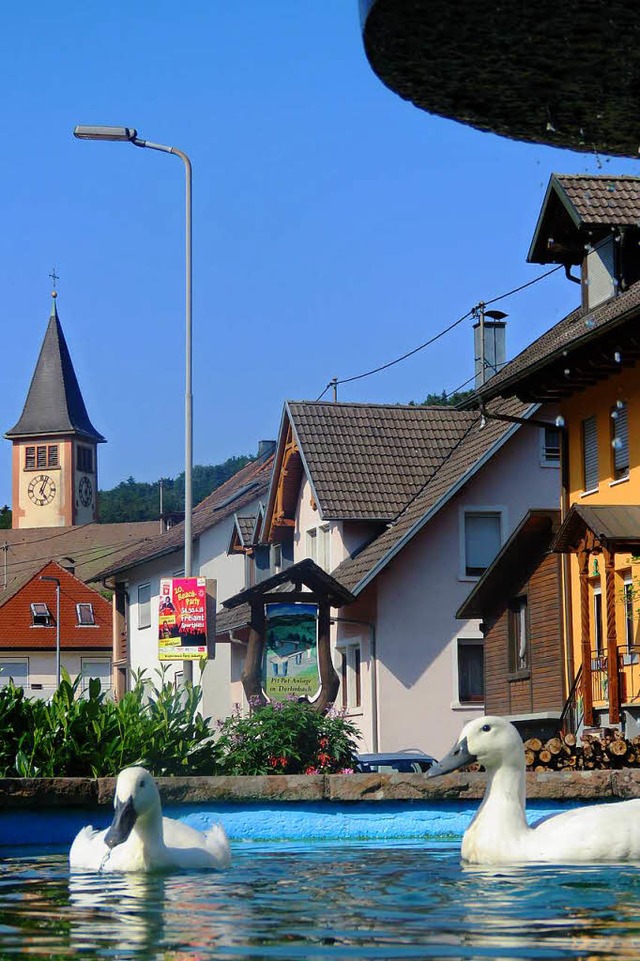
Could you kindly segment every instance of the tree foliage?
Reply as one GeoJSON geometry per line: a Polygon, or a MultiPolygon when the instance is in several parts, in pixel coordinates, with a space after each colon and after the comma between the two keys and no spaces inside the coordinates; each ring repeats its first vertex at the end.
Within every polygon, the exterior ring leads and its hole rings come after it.
{"type": "MultiPolygon", "coordinates": [[[[136,481],[132,476],[110,490],[100,491],[99,502],[99,522],[104,523],[132,522],[158,519],[160,512],[160,481],[149,483],[136,481]]],[[[215,465],[195,465],[192,473],[193,503],[198,503],[248,463],[251,458],[247,455],[228,458],[224,463],[215,465]]],[[[163,478],[163,511],[167,513],[180,512],[184,509],[184,471],[176,478],[163,478]]]]}
{"type": "MultiPolygon", "coordinates": [[[[419,406],[438,406],[455,407],[463,403],[475,393],[475,390],[457,391],[449,395],[444,390],[440,393],[429,393],[425,399],[419,406]]],[[[418,406],[414,401],[410,401],[410,406],[418,406]]]]}
{"type": "Polygon", "coordinates": [[[4,505],[0,510],[0,529],[11,529],[12,525],[12,512],[8,505],[4,505]]]}

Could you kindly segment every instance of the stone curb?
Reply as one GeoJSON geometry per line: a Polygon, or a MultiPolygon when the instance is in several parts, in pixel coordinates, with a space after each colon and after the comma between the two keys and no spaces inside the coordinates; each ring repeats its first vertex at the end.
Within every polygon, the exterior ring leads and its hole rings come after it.
{"type": "MultiPolygon", "coordinates": [[[[483,773],[456,773],[431,780],[424,774],[399,774],[314,775],[282,775],[234,777],[181,777],[157,779],[164,804],[259,804],[286,803],[423,801],[438,802],[480,799],[484,794],[486,779],[483,773]]],[[[0,809],[30,808],[99,807],[112,805],[115,778],[87,778],[0,779],[0,809]]],[[[626,799],[640,797],[640,769],[619,769],[576,772],[540,772],[527,774],[527,795],[528,799],[558,801],[626,799]]]]}

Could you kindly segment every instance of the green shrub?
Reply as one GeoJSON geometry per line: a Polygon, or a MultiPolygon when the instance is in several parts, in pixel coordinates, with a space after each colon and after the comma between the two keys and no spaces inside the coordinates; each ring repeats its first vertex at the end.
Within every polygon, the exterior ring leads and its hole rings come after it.
{"type": "Polygon", "coordinates": [[[218,760],[219,774],[240,775],[321,773],[335,773],[352,770],[358,731],[341,713],[333,711],[323,715],[304,702],[288,701],[281,704],[275,702],[264,706],[256,705],[249,716],[243,716],[238,707],[230,717],[219,723],[219,735],[216,743],[220,753],[218,760]]]}
{"type": "Polygon", "coordinates": [[[189,684],[178,690],[160,674],[160,684],[146,684],[141,674],[131,690],[116,702],[106,698],[98,679],[91,679],[85,696],[77,697],[81,677],[72,682],[64,671],[61,683],[50,702],[20,698],[22,691],[10,685],[0,690],[0,728],[4,735],[4,750],[0,757],[0,776],[44,777],[63,776],[114,776],[124,767],[140,764],[157,776],[207,774],[215,773],[217,752],[208,722],[198,712],[201,690],[189,684]],[[4,705],[8,710],[22,710],[20,727],[11,728],[15,732],[12,744],[10,731],[4,723],[4,705]]]}

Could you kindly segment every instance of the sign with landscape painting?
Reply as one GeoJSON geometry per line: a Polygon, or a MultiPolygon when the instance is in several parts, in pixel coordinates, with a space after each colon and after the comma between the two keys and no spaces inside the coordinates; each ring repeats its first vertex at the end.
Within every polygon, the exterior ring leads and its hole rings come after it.
{"type": "Polygon", "coordinates": [[[263,687],[268,699],[279,702],[292,698],[306,696],[312,698],[319,692],[320,680],[317,651],[318,608],[316,604],[292,603],[266,604],[266,639],[263,675],[263,687]]]}
{"type": "Polygon", "coordinates": [[[191,578],[162,578],[160,582],[159,617],[159,660],[196,660],[207,655],[207,631],[206,610],[207,606],[206,577],[193,577],[191,578]]]}

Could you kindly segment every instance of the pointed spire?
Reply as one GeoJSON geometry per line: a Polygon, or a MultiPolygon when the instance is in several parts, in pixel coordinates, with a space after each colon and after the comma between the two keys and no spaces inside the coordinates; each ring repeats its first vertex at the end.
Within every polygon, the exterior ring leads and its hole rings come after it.
{"type": "Polygon", "coordinates": [[[52,293],[52,306],[47,328],[22,414],[16,425],[4,434],[6,438],[50,434],[77,434],[100,444],[106,439],[93,427],[86,409],[57,312],[57,293],[54,289],[52,293]]]}

